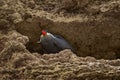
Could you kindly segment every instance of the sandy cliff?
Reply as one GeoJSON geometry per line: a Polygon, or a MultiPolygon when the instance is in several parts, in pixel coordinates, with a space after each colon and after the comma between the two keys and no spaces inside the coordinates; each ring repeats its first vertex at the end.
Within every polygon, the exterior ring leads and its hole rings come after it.
{"type": "Polygon", "coordinates": [[[120,20],[119,16],[120,10],[120,0],[100,0],[102,1],[96,0],[0,0],[0,60],[0,78],[5,80],[10,79],[27,79],[50,80],[86,80],[84,79],[91,80],[120,80],[120,60],[116,58],[120,58],[119,53],[120,55],[120,25],[119,20],[120,20]],[[75,49],[76,53],[72,53],[70,50],[65,50],[55,54],[43,54],[41,50],[41,46],[36,43],[39,39],[41,29],[46,29],[57,34],[59,34],[66,38],[75,49]],[[105,59],[117,59],[115,60],[103,60],[105,59]],[[92,57],[85,57],[90,56],[92,57]]]}

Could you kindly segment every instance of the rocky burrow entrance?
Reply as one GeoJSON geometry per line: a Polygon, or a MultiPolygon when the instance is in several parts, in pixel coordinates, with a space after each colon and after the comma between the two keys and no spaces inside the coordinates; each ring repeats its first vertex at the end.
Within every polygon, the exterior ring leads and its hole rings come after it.
{"type": "Polygon", "coordinates": [[[41,29],[45,29],[51,32],[61,35],[70,42],[70,44],[74,47],[75,51],[78,56],[92,56],[99,59],[103,58],[106,59],[113,59],[120,58],[120,26],[119,28],[120,23],[116,21],[108,20],[100,22],[96,21],[80,22],[76,21],[70,22],[54,22],[45,18],[37,18],[26,21],[25,21],[16,25],[16,30],[20,33],[29,37],[30,41],[28,42],[26,46],[27,48],[30,52],[34,52],[43,53],[41,47],[41,45],[36,43],[39,39],[41,32],[40,34],[41,29]],[[41,26],[40,24],[41,22],[41,26]]]}

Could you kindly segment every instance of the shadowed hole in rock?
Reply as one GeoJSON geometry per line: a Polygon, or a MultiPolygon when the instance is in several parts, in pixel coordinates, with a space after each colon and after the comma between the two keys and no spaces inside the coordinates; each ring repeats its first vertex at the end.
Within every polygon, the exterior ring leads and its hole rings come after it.
{"type": "Polygon", "coordinates": [[[42,49],[40,44],[37,43],[38,39],[39,40],[41,32],[40,34],[40,32],[41,30],[38,23],[38,20],[34,20],[30,19],[27,21],[25,21],[16,25],[16,30],[23,35],[28,36],[29,37],[29,41],[26,45],[26,48],[31,52],[35,52],[42,53],[42,49]]]}
{"type": "Polygon", "coordinates": [[[41,32],[41,28],[42,30],[43,28],[51,32],[62,35],[66,40],[70,42],[70,43],[73,47],[74,48],[77,55],[80,56],[84,57],[87,56],[92,56],[98,59],[113,59],[120,58],[119,55],[119,45],[120,41],[118,38],[117,40],[115,39],[120,37],[119,36],[115,36],[118,35],[119,35],[120,30],[118,26],[120,24],[116,24],[116,21],[103,21],[103,24],[102,24],[98,22],[90,22],[84,23],[75,21],[67,23],[61,22],[54,22],[45,18],[34,18],[36,19],[27,20],[23,22],[16,25],[16,30],[22,34],[29,37],[30,41],[28,42],[26,46],[29,51],[32,52],[37,52],[42,54],[43,52],[40,44],[35,43],[39,40],[41,32]],[[115,24],[114,27],[111,25],[115,24]],[[41,26],[38,24],[41,23],[41,26]],[[109,27],[106,27],[107,26],[109,27]]]}

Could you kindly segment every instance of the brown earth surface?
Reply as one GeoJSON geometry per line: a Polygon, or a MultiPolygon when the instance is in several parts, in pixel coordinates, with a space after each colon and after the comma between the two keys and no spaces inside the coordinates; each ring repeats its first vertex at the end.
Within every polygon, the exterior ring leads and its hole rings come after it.
{"type": "Polygon", "coordinates": [[[0,60],[0,78],[3,80],[24,79],[47,80],[120,80],[120,60],[117,58],[120,58],[120,16],[120,0],[0,0],[0,60]],[[39,39],[41,29],[45,29],[49,31],[62,36],[70,42],[70,44],[75,48],[75,53],[68,50],[65,50],[55,54],[43,54],[42,49],[40,45],[36,43],[39,39]],[[105,60],[107,59],[115,59],[113,60],[105,60]],[[85,57],[90,56],[92,57],[85,57]]]}

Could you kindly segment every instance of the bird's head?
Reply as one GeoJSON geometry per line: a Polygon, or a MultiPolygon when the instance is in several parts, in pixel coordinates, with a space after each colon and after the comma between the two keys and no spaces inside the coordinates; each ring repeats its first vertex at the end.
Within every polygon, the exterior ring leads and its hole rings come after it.
{"type": "Polygon", "coordinates": [[[45,30],[42,30],[41,33],[42,33],[41,38],[44,37],[50,37],[55,38],[53,34],[50,33],[45,30]]]}
{"type": "Polygon", "coordinates": [[[40,40],[36,42],[38,43],[41,43],[41,38],[42,38],[50,34],[46,31],[44,30],[42,30],[41,33],[42,33],[40,37],[40,40]]]}
{"type": "Polygon", "coordinates": [[[44,30],[41,31],[41,32],[43,36],[46,36],[47,34],[48,33],[44,30]]]}

